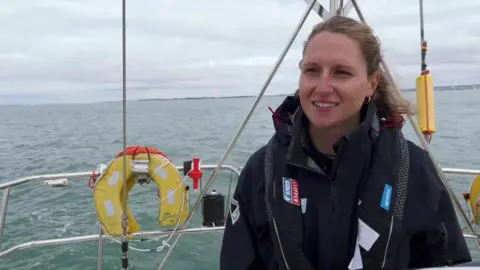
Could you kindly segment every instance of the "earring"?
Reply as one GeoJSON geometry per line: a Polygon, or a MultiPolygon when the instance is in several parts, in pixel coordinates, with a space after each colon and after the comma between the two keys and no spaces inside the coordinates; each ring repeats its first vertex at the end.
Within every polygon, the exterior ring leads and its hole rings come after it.
{"type": "Polygon", "coordinates": [[[367,96],[365,99],[364,104],[366,104],[370,103],[370,102],[372,98],[371,96],[367,96]]]}

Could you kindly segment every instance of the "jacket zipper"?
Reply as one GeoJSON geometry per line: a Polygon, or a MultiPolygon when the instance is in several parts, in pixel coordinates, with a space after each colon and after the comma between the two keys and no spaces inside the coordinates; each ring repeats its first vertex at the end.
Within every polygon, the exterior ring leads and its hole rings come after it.
{"type": "Polygon", "coordinates": [[[331,183],[331,193],[332,209],[334,214],[336,211],[336,189],[335,182],[334,178],[336,177],[338,166],[341,151],[343,147],[343,145],[338,149],[337,153],[338,152],[337,156],[336,156],[332,165],[332,170],[329,176],[324,171],[315,169],[308,166],[301,165],[294,163],[290,161],[286,161],[287,164],[300,168],[325,176],[330,179],[331,183]]]}
{"type": "Polygon", "coordinates": [[[341,147],[338,152],[337,157],[336,156],[333,162],[332,167],[329,177],[330,178],[331,178],[331,191],[332,209],[333,213],[336,213],[336,190],[335,179],[337,175],[338,165],[340,157],[340,151],[342,147],[341,147]]]}
{"type": "Polygon", "coordinates": [[[334,214],[336,211],[336,206],[335,208],[336,202],[336,189],[334,180],[332,180],[331,187],[331,192],[332,208],[334,214]]]}
{"type": "Polygon", "coordinates": [[[307,170],[307,171],[314,172],[314,173],[326,176],[330,178],[326,173],[320,170],[318,170],[314,168],[307,166],[301,165],[290,161],[286,161],[285,163],[292,166],[307,170]]]}
{"type": "Polygon", "coordinates": [[[335,204],[336,189],[335,184],[335,183],[331,176],[328,175],[324,172],[320,170],[306,166],[297,164],[289,161],[285,161],[287,162],[285,163],[299,168],[304,169],[308,171],[313,172],[320,175],[325,176],[330,179],[331,183],[331,191],[332,209],[334,213],[336,209],[335,204]]]}
{"type": "Polygon", "coordinates": [[[382,266],[383,269],[386,263],[386,259],[388,251],[389,245],[389,244],[391,237],[393,229],[394,216],[392,214],[391,220],[389,233],[385,250],[384,255],[382,266]]]}

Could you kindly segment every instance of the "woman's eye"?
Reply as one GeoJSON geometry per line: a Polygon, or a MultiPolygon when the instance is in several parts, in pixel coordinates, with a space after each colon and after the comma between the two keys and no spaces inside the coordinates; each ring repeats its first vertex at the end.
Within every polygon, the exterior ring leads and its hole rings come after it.
{"type": "Polygon", "coordinates": [[[339,70],[335,72],[336,74],[343,75],[349,75],[350,77],[351,73],[346,71],[340,70],[339,70]]]}

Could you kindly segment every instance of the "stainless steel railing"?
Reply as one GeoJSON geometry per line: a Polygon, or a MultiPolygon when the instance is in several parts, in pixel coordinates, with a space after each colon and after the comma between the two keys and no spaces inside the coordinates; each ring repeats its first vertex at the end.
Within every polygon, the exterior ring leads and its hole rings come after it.
{"type": "MultiPolygon", "coordinates": [[[[3,194],[0,211],[0,243],[2,236],[8,203],[9,193],[13,187],[27,183],[44,181],[46,185],[62,187],[67,185],[69,180],[84,180],[91,176],[92,172],[77,172],[75,173],[66,173],[39,175],[17,179],[0,184],[0,190],[3,190],[3,194]]],[[[0,258],[5,257],[11,253],[27,249],[48,246],[64,245],[85,242],[98,241],[98,260],[97,269],[102,270],[103,250],[103,240],[111,236],[104,235],[100,225],[98,234],[78,236],[74,237],[56,238],[44,240],[26,242],[14,246],[0,252],[0,258]]],[[[148,237],[168,235],[172,233],[177,234],[194,234],[210,232],[220,232],[224,230],[223,226],[219,227],[195,228],[180,229],[175,231],[168,230],[145,231],[132,234],[133,236],[148,237]]],[[[480,170],[449,168],[443,168],[443,172],[449,174],[476,175],[480,175],[480,170]]],[[[229,165],[223,165],[221,170],[230,172],[238,177],[242,168],[229,165]]],[[[208,171],[215,169],[217,165],[203,165],[202,169],[208,171]]],[[[477,238],[477,236],[470,234],[463,234],[467,238],[477,238]]],[[[177,167],[178,171],[183,171],[183,167],[177,167]]]]}

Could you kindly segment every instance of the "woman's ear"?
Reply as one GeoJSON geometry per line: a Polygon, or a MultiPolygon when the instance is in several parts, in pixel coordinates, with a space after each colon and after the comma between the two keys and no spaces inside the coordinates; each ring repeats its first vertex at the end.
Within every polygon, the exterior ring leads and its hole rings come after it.
{"type": "Polygon", "coordinates": [[[369,88],[367,91],[366,96],[373,96],[375,92],[375,91],[379,84],[381,79],[381,75],[380,72],[375,72],[369,79],[368,86],[369,84],[369,88]]]}

